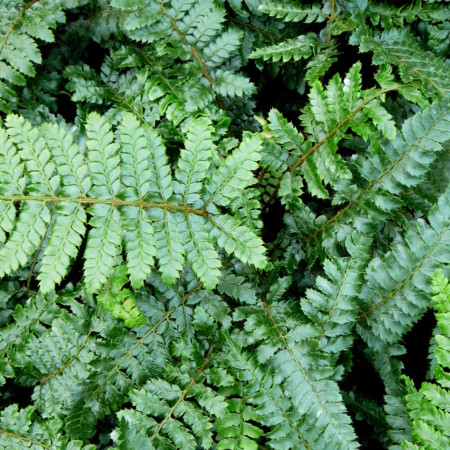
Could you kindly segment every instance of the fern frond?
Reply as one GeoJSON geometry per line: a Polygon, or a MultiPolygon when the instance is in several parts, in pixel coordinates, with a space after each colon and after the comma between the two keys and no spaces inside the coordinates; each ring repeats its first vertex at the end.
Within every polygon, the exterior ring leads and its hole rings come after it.
{"type": "Polygon", "coordinates": [[[85,3],[87,0],[75,0],[68,2],[61,0],[52,2],[44,1],[5,0],[0,7],[0,106],[0,110],[7,113],[12,111],[12,107],[19,101],[15,87],[25,86],[27,77],[32,77],[36,75],[35,65],[42,63],[42,56],[38,46],[38,40],[45,43],[54,42],[54,30],[57,25],[65,22],[64,9],[74,8],[85,3]]]}
{"type": "MultiPolygon", "coordinates": [[[[278,188],[284,187],[280,193],[285,192],[288,197],[282,200],[290,210],[297,210],[300,204],[296,200],[301,192],[301,174],[310,193],[320,198],[326,198],[330,195],[324,185],[329,183],[334,187],[344,180],[351,178],[351,173],[341,156],[337,153],[339,142],[349,137],[345,134],[349,129],[366,138],[370,131],[374,137],[377,127],[388,139],[395,139],[396,130],[390,115],[377,99],[386,92],[382,89],[377,92],[373,90],[363,91],[361,87],[361,63],[356,63],[343,80],[337,75],[331,79],[325,90],[319,81],[313,83],[309,96],[311,102],[303,111],[301,118],[307,139],[305,143],[303,135],[276,110],[270,111],[268,124],[264,126],[267,134],[262,134],[267,138],[272,140],[282,148],[281,153],[276,159],[276,165],[269,161],[272,157],[264,158],[262,164],[273,176],[280,177],[270,195],[269,203],[277,193],[278,188]],[[280,168],[284,171],[285,175],[280,175],[280,168]]],[[[388,89],[396,89],[391,85],[388,89]]]]}
{"type": "Polygon", "coordinates": [[[0,449],[92,450],[96,448],[195,450],[353,450],[359,448],[438,449],[450,447],[449,269],[450,241],[450,122],[448,64],[450,0],[417,0],[408,3],[367,0],[0,0],[0,449]],[[414,339],[431,333],[428,312],[433,302],[437,321],[426,355],[416,351],[414,339]],[[405,374],[414,374],[422,362],[428,367],[427,379],[418,390],[405,374]]]}
{"type": "Polygon", "coordinates": [[[420,81],[423,92],[428,96],[440,97],[444,97],[448,95],[450,88],[450,83],[447,76],[448,69],[448,65],[444,59],[434,55],[430,52],[424,51],[411,34],[405,29],[393,29],[374,36],[365,29],[361,29],[360,32],[356,32],[352,43],[358,43],[361,52],[373,51],[373,64],[382,64],[387,62],[398,66],[401,79],[405,82],[416,80],[420,81]]]}
{"type": "Polygon", "coordinates": [[[283,4],[283,2],[277,2],[266,0],[259,8],[259,10],[265,13],[278,18],[282,18],[286,21],[291,22],[297,22],[301,21],[307,23],[318,22],[322,22],[326,20],[327,16],[325,12],[320,6],[315,4],[309,5],[303,5],[299,3],[290,1],[283,4]]]}
{"type": "MultiPolygon", "coordinates": [[[[292,37],[292,33],[286,33],[287,39],[284,39],[280,42],[269,45],[264,41],[265,47],[260,46],[250,54],[250,58],[261,58],[275,62],[282,60],[282,64],[292,60],[297,61],[304,59],[309,60],[306,64],[307,71],[305,75],[301,70],[299,76],[310,82],[317,80],[320,76],[325,74],[330,67],[335,59],[335,44],[331,37],[331,31],[328,31],[329,37],[325,42],[318,38],[317,33],[311,33],[301,34],[296,37],[292,37]]],[[[297,1],[276,2],[267,0],[259,6],[259,10],[268,15],[274,17],[281,18],[286,22],[320,23],[330,19],[330,24],[334,18],[335,8],[335,3],[320,5],[316,4],[308,5],[303,5],[297,1]]],[[[285,29],[290,30],[289,25],[285,29]]]]}
{"type": "Polygon", "coordinates": [[[450,215],[449,190],[447,190],[430,212],[428,218],[429,226],[421,218],[407,228],[403,239],[399,239],[393,243],[391,251],[383,258],[376,258],[370,262],[366,276],[366,282],[361,293],[361,306],[362,312],[359,317],[358,332],[369,345],[375,349],[384,343],[393,344],[399,341],[400,337],[422,316],[429,304],[429,297],[431,290],[428,280],[423,278],[434,273],[440,263],[445,264],[447,255],[450,250],[450,232],[449,225],[450,215]]]}
{"type": "Polygon", "coordinates": [[[307,289],[306,298],[302,300],[301,307],[304,312],[319,331],[317,338],[322,351],[338,355],[342,351],[348,349],[352,341],[352,329],[359,310],[358,299],[364,280],[364,272],[370,257],[370,249],[371,240],[367,237],[356,234],[346,239],[346,248],[351,257],[331,260],[326,260],[324,264],[324,270],[329,278],[317,277],[316,282],[318,290],[307,289]]]}
{"type": "MultiPolygon", "coordinates": [[[[24,167],[14,149],[13,143],[9,138],[3,128],[0,132],[0,187],[1,191],[8,195],[19,195],[23,194],[26,183],[26,179],[23,175],[23,171],[24,167]]],[[[6,233],[10,233],[14,226],[14,219],[16,215],[16,208],[14,202],[0,202],[0,243],[6,242],[6,233]]]]}
{"type": "Polygon", "coordinates": [[[258,444],[254,441],[262,435],[262,429],[247,422],[250,418],[252,422],[273,428],[270,432],[263,435],[272,449],[281,449],[286,446],[290,446],[301,449],[312,449],[298,427],[300,416],[298,411],[292,408],[291,402],[283,396],[280,386],[276,384],[272,370],[262,370],[256,356],[242,350],[241,346],[227,335],[227,366],[233,368],[237,376],[245,383],[239,383],[233,379],[220,390],[229,399],[230,407],[225,416],[216,421],[218,431],[222,438],[219,444],[225,448],[236,446],[252,448],[257,448],[258,444]],[[238,388],[244,394],[244,398],[239,401],[234,400],[233,396],[238,388]]]}
{"type": "Polygon", "coordinates": [[[234,316],[235,320],[245,320],[244,330],[249,334],[251,344],[257,339],[258,344],[256,351],[259,363],[267,365],[278,373],[273,382],[280,387],[282,394],[300,415],[296,427],[311,448],[325,448],[329,447],[346,448],[357,448],[355,436],[334,378],[334,370],[327,364],[325,356],[317,349],[318,345],[313,343],[311,338],[320,334],[308,322],[300,318],[293,307],[280,299],[285,293],[289,285],[289,279],[283,277],[271,286],[268,297],[256,306],[245,306],[237,309],[234,316]]]}
{"type": "Polygon", "coordinates": [[[70,441],[62,432],[60,423],[42,421],[36,415],[32,406],[27,407],[23,409],[19,409],[18,405],[14,404],[5,408],[0,414],[0,447],[5,449],[9,448],[38,450],[47,449],[55,450],[63,448],[69,448],[75,450],[94,450],[96,445],[84,445],[82,441],[70,441]]]}
{"type": "MultiPolygon", "coordinates": [[[[174,311],[166,311],[163,301],[151,297],[146,290],[146,301],[142,302],[137,294],[136,297],[139,307],[147,320],[143,325],[131,330],[127,329],[116,322],[111,323],[111,319],[93,322],[91,335],[84,339],[76,351],[75,357],[71,356],[69,365],[64,366],[52,377],[47,376],[44,380],[43,387],[53,380],[59,383],[68,383],[70,387],[70,402],[65,409],[64,414],[67,433],[76,438],[89,438],[93,433],[96,422],[110,412],[118,410],[123,402],[122,395],[128,393],[133,387],[142,385],[148,378],[158,376],[169,361],[167,340],[171,334],[167,331],[166,321],[174,311]],[[82,366],[83,379],[71,379],[72,366],[82,366]]],[[[47,388],[50,395],[53,387],[50,383],[47,388]]]]}
{"type": "Polygon", "coordinates": [[[438,152],[442,151],[442,146],[447,139],[446,131],[450,119],[447,99],[434,103],[429,107],[406,120],[403,125],[401,135],[397,136],[396,140],[381,145],[381,152],[373,156],[359,158],[355,161],[359,171],[367,183],[363,188],[343,183],[334,186],[342,200],[348,198],[348,203],[330,218],[326,220],[312,233],[304,237],[305,244],[314,240],[323,233],[327,235],[333,231],[342,230],[347,222],[352,222],[356,228],[363,232],[373,228],[373,224],[391,214],[404,203],[400,196],[421,183],[428,172],[438,152]]]}
{"type": "Polygon", "coordinates": [[[181,150],[175,177],[178,182],[176,192],[183,196],[183,202],[195,205],[199,204],[202,181],[210,165],[213,152],[215,146],[214,145],[212,136],[213,130],[209,122],[202,120],[198,120],[193,122],[190,126],[187,135],[185,143],[186,148],[181,150]]]}
{"type": "MultiPolygon", "coordinates": [[[[163,445],[174,445],[180,448],[190,448],[195,446],[197,442],[205,448],[212,446],[212,424],[209,415],[219,416],[223,414],[226,405],[224,398],[202,384],[197,384],[197,380],[202,376],[210,359],[213,346],[210,346],[200,366],[190,379],[183,374],[174,372],[169,378],[173,378],[172,383],[162,379],[150,379],[141,390],[130,391],[130,399],[136,409],[127,409],[118,412],[118,417],[125,422],[128,434],[134,428],[136,428],[135,434],[145,436],[147,444],[157,448],[163,445]],[[142,424],[145,424],[145,432],[142,431],[142,424]]],[[[123,430],[117,430],[114,437],[115,442],[121,442],[124,436],[123,430]]]]}
{"type": "Polygon", "coordinates": [[[15,373],[11,364],[11,358],[14,359],[15,349],[20,347],[28,338],[28,334],[30,329],[42,332],[46,325],[52,321],[54,317],[58,316],[60,312],[59,308],[55,304],[55,295],[45,298],[43,295],[39,294],[34,297],[30,298],[23,306],[19,304],[15,307],[11,318],[13,321],[1,329],[0,334],[0,341],[1,343],[0,354],[3,360],[0,366],[0,381],[2,385],[5,381],[5,377],[10,377],[15,373]]]}
{"type": "Polygon", "coordinates": [[[450,284],[442,272],[437,272],[432,278],[433,303],[438,324],[441,334],[436,335],[436,345],[434,349],[436,360],[434,371],[435,383],[424,382],[418,392],[415,388],[413,382],[405,376],[408,388],[408,393],[406,397],[408,412],[412,427],[412,442],[402,441],[402,449],[429,448],[447,448],[450,444],[450,435],[449,431],[450,417],[448,402],[450,383],[448,372],[450,365],[449,351],[450,347],[450,340],[448,336],[450,328],[449,314],[450,310],[450,284]]]}
{"type": "Polygon", "coordinates": [[[124,324],[129,327],[136,327],[145,323],[145,318],[137,305],[136,300],[131,290],[122,287],[127,283],[126,268],[122,265],[116,267],[110,281],[109,285],[98,295],[97,300],[100,305],[106,310],[110,312],[113,317],[124,320],[124,324]]]}
{"type": "Polygon", "coordinates": [[[154,265],[155,256],[165,283],[173,283],[182,271],[185,257],[192,265],[196,273],[209,289],[215,288],[219,278],[221,262],[214,243],[245,262],[262,269],[267,264],[261,239],[237,217],[232,217],[217,208],[230,207],[240,196],[241,190],[256,182],[253,174],[260,156],[260,140],[256,137],[245,136],[243,142],[205,178],[204,174],[212,160],[212,128],[206,120],[192,122],[173,178],[163,143],[156,131],[138,122],[132,115],[124,115],[116,137],[103,116],[93,113],[88,116],[86,124],[86,160],[77,151],[71,134],[55,125],[42,127],[50,136],[47,144],[42,133],[18,116],[8,116],[8,137],[3,134],[5,146],[1,153],[3,161],[12,169],[13,184],[3,185],[0,199],[7,218],[12,218],[15,202],[22,201],[21,210],[13,228],[7,220],[4,227],[10,235],[0,253],[0,275],[10,273],[25,265],[48,231],[50,240],[43,242],[44,252],[39,276],[41,290],[48,292],[64,279],[71,262],[77,255],[83,239],[87,233],[87,243],[84,255],[84,278],[90,292],[96,292],[112,275],[124,241],[129,275],[134,286],[141,286],[154,265]],[[54,215],[50,215],[49,204],[57,204],[54,215]],[[28,186],[24,185],[24,168],[28,174],[28,186]],[[14,152],[14,142],[20,151],[14,152]],[[58,169],[52,159],[54,153],[58,169]],[[87,220],[90,228],[86,233],[87,220]]]}
{"type": "Polygon", "coordinates": [[[253,287],[250,283],[246,282],[244,278],[239,276],[236,276],[232,274],[228,274],[223,276],[218,285],[217,288],[220,293],[229,295],[230,297],[234,299],[248,304],[252,304],[256,303],[256,293],[253,287]]]}
{"type": "Polygon", "coordinates": [[[311,34],[302,35],[295,38],[288,39],[278,44],[276,44],[255,50],[250,54],[250,58],[263,58],[264,61],[271,60],[275,62],[281,60],[285,63],[291,60],[298,61],[301,59],[306,59],[310,57],[318,43],[315,34],[311,33],[311,34]]]}
{"type": "Polygon", "coordinates": [[[349,408],[355,414],[356,420],[361,421],[366,420],[373,427],[374,431],[373,435],[376,435],[376,439],[386,447],[389,441],[386,432],[387,425],[384,414],[383,408],[376,401],[369,398],[357,395],[353,392],[349,393],[344,393],[344,399],[346,404],[349,408]]]}
{"type": "Polygon", "coordinates": [[[235,199],[231,204],[232,211],[234,212],[239,219],[243,220],[245,225],[251,229],[255,234],[259,234],[259,230],[264,226],[261,220],[261,211],[260,192],[254,188],[246,188],[243,192],[241,197],[235,199]]]}
{"type": "MultiPolygon", "coordinates": [[[[170,373],[172,384],[186,388],[189,384],[185,373],[175,368],[174,354],[169,348],[171,342],[176,344],[173,350],[177,356],[185,358],[184,362],[194,376],[202,365],[207,352],[198,348],[194,340],[194,333],[204,329],[210,335],[217,332],[218,324],[229,320],[227,307],[220,297],[202,289],[192,272],[187,272],[185,278],[189,289],[184,289],[180,283],[170,287],[164,284],[158,275],[152,275],[150,281],[155,290],[155,296],[146,288],[134,292],[136,303],[146,320],[142,325],[130,330],[109,317],[87,319],[87,323],[83,330],[84,337],[76,350],[69,355],[69,362],[41,380],[41,390],[49,395],[61,384],[66,385],[65,398],[70,391],[70,400],[64,412],[67,433],[76,438],[86,438],[92,436],[96,422],[112,411],[118,410],[124,402],[124,396],[133,389],[137,392],[144,389],[144,384],[151,379],[156,384],[170,373]],[[72,373],[82,373],[83,379],[72,379],[72,373]],[[212,326],[207,327],[204,320],[210,321],[212,326]]],[[[200,406],[208,413],[219,414],[221,407],[220,396],[213,394],[207,386],[201,386],[200,381],[188,387],[185,400],[195,395],[200,406]]],[[[167,429],[161,424],[161,434],[157,440],[163,439],[167,429]]],[[[171,416],[165,421],[175,421],[177,416],[171,416]]],[[[124,273],[122,267],[120,284],[122,286],[124,273]]],[[[61,394],[55,391],[54,396],[58,399],[61,394]]]]}
{"type": "MultiPolygon", "coordinates": [[[[179,57],[186,61],[191,61],[197,73],[206,83],[206,87],[217,94],[216,100],[219,107],[224,110],[223,100],[220,96],[240,97],[254,92],[254,86],[247,78],[227,69],[226,64],[233,56],[242,37],[241,33],[233,29],[223,30],[225,12],[224,8],[217,5],[211,0],[193,1],[180,5],[178,1],[174,0],[168,3],[159,1],[149,4],[137,5],[133,7],[123,0],[117,0],[112,3],[114,7],[127,11],[129,16],[124,25],[126,31],[132,39],[147,43],[158,42],[157,53],[174,57],[179,57]]],[[[197,90],[198,86],[192,87],[197,90]]]]}
{"type": "Polygon", "coordinates": [[[390,447],[394,449],[399,449],[402,440],[411,440],[411,429],[408,416],[405,396],[407,392],[406,385],[402,377],[402,372],[404,367],[398,356],[403,355],[406,349],[402,346],[397,344],[391,346],[385,345],[381,351],[373,352],[369,347],[365,353],[379,374],[384,386],[385,391],[384,400],[384,408],[386,422],[388,426],[387,433],[389,440],[390,447]]]}
{"type": "Polygon", "coordinates": [[[393,5],[385,3],[373,3],[369,4],[366,10],[371,22],[375,25],[381,24],[383,28],[388,29],[397,26],[404,26],[405,22],[410,23],[420,19],[427,22],[433,22],[448,19],[449,13],[448,9],[443,9],[436,5],[419,2],[414,2],[408,5],[405,5],[399,8],[393,5]]]}

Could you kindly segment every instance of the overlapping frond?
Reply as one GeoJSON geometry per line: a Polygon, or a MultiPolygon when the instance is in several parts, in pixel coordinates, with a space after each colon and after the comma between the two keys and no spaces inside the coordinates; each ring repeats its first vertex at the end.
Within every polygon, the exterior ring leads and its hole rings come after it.
{"type": "Polygon", "coordinates": [[[0,12],[0,449],[92,450],[97,447],[122,449],[313,450],[371,448],[408,449],[449,448],[449,413],[448,265],[450,252],[448,55],[450,10],[443,0],[418,0],[404,4],[374,0],[46,0],[2,0],[0,12]],[[410,367],[426,360],[411,341],[433,335],[427,352],[431,361],[425,384],[410,367]],[[428,326],[433,301],[440,330],[428,326]]]}
{"type": "Polygon", "coordinates": [[[267,0],[259,7],[259,10],[274,17],[281,18],[288,22],[299,22],[301,21],[306,23],[319,22],[325,21],[327,17],[326,6],[322,7],[317,4],[310,4],[306,5],[299,2],[288,1],[286,2],[278,2],[267,0]]]}
{"type": "Polygon", "coordinates": [[[447,76],[448,70],[448,64],[443,58],[436,56],[432,53],[423,49],[417,42],[415,38],[405,29],[400,29],[394,28],[375,36],[365,28],[363,28],[355,33],[353,42],[359,45],[360,51],[364,52],[369,51],[373,52],[373,62],[378,65],[388,62],[398,67],[401,79],[406,83],[417,79],[421,84],[421,88],[426,95],[436,97],[448,96],[450,89],[450,83],[447,76]]]}
{"type": "Polygon", "coordinates": [[[256,355],[242,349],[241,345],[227,335],[226,359],[229,370],[237,379],[227,373],[229,380],[224,375],[221,392],[226,397],[230,407],[225,415],[215,422],[221,439],[218,445],[224,448],[233,448],[233,447],[254,449],[258,448],[258,440],[263,434],[263,427],[270,427],[271,431],[263,435],[271,449],[282,449],[289,446],[300,449],[308,449],[312,448],[298,425],[301,420],[301,412],[292,406],[291,401],[284,395],[282,387],[276,382],[274,371],[269,368],[262,368],[256,355]],[[237,389],[245,394],[239,399],[234,398],[237,389]]]}
{"type": "Polygon", "coordinates": [[[296,61],[303,59],[309,58],[318,45],[317,37],[315,33],[311,33],[286,40],[281,43],[259,49],[252,52],[250,57],[255,59],[262,58],[266,61],[271,60],[275,62],[280,60],[284,63],[291,60],[296,61]]]}
{"type": "Polygon", "coordinates": [[[6,449],[12,448],[19,449],[41,450],[46,449],[55,450],[64,448],[76,450],[94,450],[96,445],[84,445],[82,441],[76,440],[69,441],[68,437],[65,436],[60,422],[55,422],[51,424],[41,421],[35,412],[32,406],[21,409],[15,404],[7,407],[0,412],[0,447],[6,449]]]}
{"type": "Polygon", "coordinates": [[[263,135],[275,142],[281,148],[269,146],[265,152],[261,163],[266,170],[270,190],[271,178],[280,178],[272,191],[272,196],[278,188],[282,203],[292,210],[298,209],[303,179],[309,192],[316,197],[325,198],[330,196],[324,184],[334,185],[340,180],[351,178],[351,173],[338,151],[340,141],[349,137],[347,133],[351,131],[365,138],[377,136],[377,130],[387,139],[394,140],[396,136],[396,129],[391,116],[382,105],[379,100],[385,91],[361,90],[361,63],[356,63],[342,81],[338,75],[334,76],[325,90],[319,80],[313,84],[309,95],[310,104],[304,108],[301,118],[304,131],[302,134],[276,110],[271,111],[263,135]]]}
{"type": "Polygon", "coordinates": [[[369,263],[366,275],[366,280],[361,295],[361,311],[357,329],[364,340],[376,350],[385,343],[393,344],[397,342],[423,314],[429,306],[431,289],[429,278],[436,271],[440,264],[446,264],[450,250],[450,219],[449,188],[428,214],[428,225],[423,219],[419,219],[406,228],[405,237],[394,241],[391,251],[382,258],[377,257],[369,263]]]}
{"type": "Polygon", "coordinates": [[[351,222],[354,227],[362,232],[372,231],[379,221],[395,213],[404,203],[403,196],[416,186],[423,182],[426,175],[448,138],[447,131],[449,124],[449,117],[448,100],[441,100],[434,103],[429,107],[415,114],[404,122],[401,132],[394,141],[382,143],[380,151],[374,155],[355,158],[355,164],[360,174],[366,181],[361,188],[349,183],[340,183],[335,186],[340,203],[347,201],[337,212],[328,219],[323,216],[314,227],[314,232],[308,231],[303,237],[303,242],[308,243],[314,240],[329,236],[333,233],[346,232],[346,224],[351,222]]]}
{"type": "Polygon", "coordinates": [[[5,112],[11,112],[12,108],[19,100],[14,87],[21,87],[26,85],[26,77],[34,77],[36,73],[35,65],[42,63],[42,57],[38,42],[48,43],[54,41],[54,30],[57,25],[65,22],[64,10],[84,4],[87,0],[73,0],[69,2],[67,0],[43,1],[5,0],[0,6],[0,111],[5,112]]]}
{"type": "Polygon", "coordinates": [[[276,1],[266,0],[257,8],[263,13],[282,20],[287,24],[285,29],[295,29],[297,36],[292,38],[292,32],[287,32],[285,39],[277,39],[282,42],[269,44],[263,41],[264,46],[260,46],[251,52],[250,57],[256,59],[261,58],[265,61],[269,60],[275,63],[279,61],[286,63],[291,60],[296,61],[305,60],[306,73],[300,72],[302,78],[311,83],[317,80],[326,73],[336,59],[335,43],[331,36],[331,29],[327,30],[328,25],[322,30],[321,34],[327,31],[329,38],[325,41],[321,39],[317,33],[309,33],[301,34],[297,27],[289,28],[289,23],[295,23],[300,22],[308,24],[313,23],[322,23],[333,20],[335,13],[339,11],[339,7],[336,7],[336,3],[322,3],[303,4],[300,2],[291,0],[285,1],[276,1]]]}
{"type": "Polygon", "coordinates": [[[346,239],[346,247],[351,257],[330,260],[326,260],[324,264],[324,270],[329,279],[324,278],[320,276],[316,278],[317,290],[310,289],[306,291],[306,298],[302,300],[301,307],[304,312],[319,331],[317,338],[320,347],[323,352],[337,355],[350,347],[352,340],[352,330],[360,308],[358,298],[364,283],[364,272],[370,257],[370,248],[371,240],[367,237],[356,234],[346,239]]]}
{"type": "MultiPolygon", "coordinates": [[[[237,73],[233,65],[227,67],[226,63],[233,57],[242,39],[242,33],[237,30],[231,29],[225,30],[223,25],[225,14],[225,9],[211,0],[198,0],[181,3],[176,0],[169,2],[155,1],[132,4],[123,0],[113,0],[112,5],[116,8],[126,11],[129,15],[124,22],[124,29],[132,39],[146,43],[157,43],[157,52],[161,55],[167,55],[180,58],[186,61],[191,61],[203,79],[202,84],[213,91],[216,95],[234,97],[254,93],[254,85],[245,77],[237,73]]],[[[219,98],[220,107],[224,107],[219,98]]]]}
{"type": "Polygon", "coordinates": [[[166,445],[174,445],[179,448],[194,448],[198,442],[203,448],[209,448],[213,442],[213,424],[210,417],[219,417],[223,415],[227,406],[223,397],[199,381],[204,378],[213,348],[212,345],[191,376],[169,369],[170,374],[166,373],[165,379],[150,379],[141,390],[134,390],[130,392],[130,398],[135,409],[126,409],[119,411],[117,415],[121,421],[121,426],[114,434],[114,439],[120,448],[125,448],[125,442],[129,445],[137,445],[142,442],[145,448],[160,448],[166,445]]]}
{"type": "MultiPolygon", "coordinates": [[[[294,427],[303,437],[303,446],[307,448],[356,448],[355,435],[335,380],[335,370],[322,352],[318,350],[319,344],[313,340],[320,335],[320,331],[297,314],[294,307],[281,299],[290,283],[289,278],[282,278],[272,285],[268,296],[256,306],[246,306],[239,308],[234,315],[235,320],[245,320],[244,328],[252,344],[257,341],[256,352],[259,364],[266,365],[276,372],[273,390],[281,389],[280,393],[292,406],[294,415],[299,414],[294,427]]],[[[281,427],[280,435],[286,437],[286,427],[281,427]]],[[[286,408],[290,411],[290,406],[284,406],[286,408]]]]}
{"type": "Polygon", "coordinates": [[[450,310],[450,285],[447,278],[441,272],[437,272],[432,278],[433,304],[438,324],[441,334],[436,336],[436,344],[434,351],[436,362],[434,370],[434,383],[424,382],[418,392],[415,388],[413,382],[409,378],[405,377],[408,387],[408,393],[406,397],[409,417],[411,422],[413,442],[406,441],[402,442],[402,449],[414,450],[421,448],[447,448],[450,444],[450,434],[449,430],[450,416],[448,405],[450,382],[448,371],[450,367],[450,340],[449,336],[450,324],[449,316],[450,310]]]}

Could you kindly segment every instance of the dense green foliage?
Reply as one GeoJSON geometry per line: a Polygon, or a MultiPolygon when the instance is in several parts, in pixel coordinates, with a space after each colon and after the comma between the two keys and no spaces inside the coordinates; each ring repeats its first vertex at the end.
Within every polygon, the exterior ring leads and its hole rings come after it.
{"type": "Polygon", "coordinates": [[[3,0],[0,11],[0,449],[245,449],[448,449],[450,445],[450,227],[450,123],[448,46],[450,42],[450,9],[445,1],[388,2],[361,0],[40,0],[3,0]],[[420,362],[428,381],[404,367],[405,358],[417,351],[406,339],[426,317],[438,322],[433,333],[419,335],[430,348],[420,362]]]}

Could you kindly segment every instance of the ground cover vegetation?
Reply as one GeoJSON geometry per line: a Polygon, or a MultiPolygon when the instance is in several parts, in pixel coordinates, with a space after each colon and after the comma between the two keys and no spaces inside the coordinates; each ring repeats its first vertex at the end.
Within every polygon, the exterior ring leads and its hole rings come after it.
{"type": "Polygon", "coordinates": [[[449,280],[450,230],[449,75],[450,11],[447,1],[282,0],[2,0],[0,6],[0,449],[219,449],[450,449],[450,294],[449,280]]]}

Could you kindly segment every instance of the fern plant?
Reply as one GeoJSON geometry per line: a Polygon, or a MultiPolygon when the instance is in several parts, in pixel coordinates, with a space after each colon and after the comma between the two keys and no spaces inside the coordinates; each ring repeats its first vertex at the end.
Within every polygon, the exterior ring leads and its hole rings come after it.
{"type": "Polygon", "coordinates": [[[261,0],[33,0],[9,0],[0,4],[0,449],[221,449],[448,449],[449,437],[448,285],[450,245],[448,22],[450,15],[447,1],[419,0],[406,5],[363,0],[283,1],[261,0]]]}

